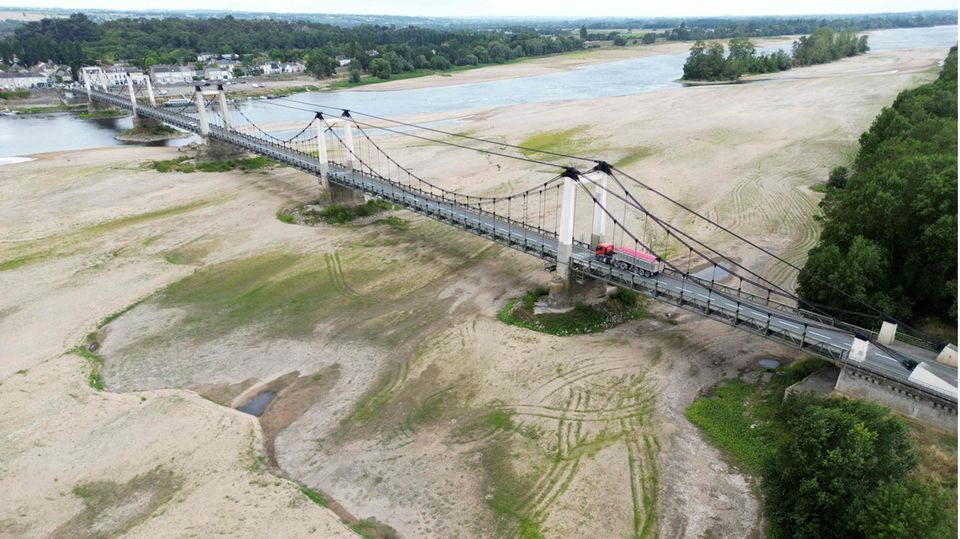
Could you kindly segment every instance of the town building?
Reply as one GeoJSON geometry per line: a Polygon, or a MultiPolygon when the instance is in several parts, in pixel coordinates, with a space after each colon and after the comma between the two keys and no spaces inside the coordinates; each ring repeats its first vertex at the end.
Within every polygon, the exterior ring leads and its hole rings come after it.
{"type": "Polygon", "coordinates": [[[232,69],[220,67],[208,67],[203,70],[203,78],[212,81],[226,81],[232,79],[233,77],[232,69]]]}
{"type": "Polygon", "coordinates": [[[292,63],[284,63],[281,67],[281,73],[303,73],[307,67],[303,64],[298,62],[294,62],[292,63]]]}
{"type": "Polygon", "coordinates": [[[26,71],[18,71],[16,72],[0,72],[0,89],[9,91],[10,90],[27,89],[49,85],[47,76],[41,73],[26,71]]]}
{"type": "Polygon", "coordinates": [[[276,62],[265,62],[258,65],[258,67],[263,75],[273,75],[281,73],[281,66],[276,62]]]}
{"type": "Polygon", "coordinates": [[[178,66],[163,64],[156,64],[150,68],[150,76],[154,84],[159,85],[188,84],[193,83],[197,72],[193,69],[185,66],[178,66]]]}
{"type": "Polygon", "coordinates": [[[337,55],[335,58],[341,68],[349,65],[351,62],[351,58],[348,57],[344,55],[337,55]]]}

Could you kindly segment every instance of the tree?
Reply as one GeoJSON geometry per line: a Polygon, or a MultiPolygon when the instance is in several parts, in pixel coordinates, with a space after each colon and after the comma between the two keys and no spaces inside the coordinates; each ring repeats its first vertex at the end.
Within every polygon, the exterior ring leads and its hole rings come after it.
{"type": "Polygon", "coordinates": [[[848,171],[846,167],[838,166],[832,169],[828,178],[828,185],[835,188],[842,188],[846,185],[848,177],[848,171]]]}
{"type": "Polygon", "coordinates": [[[588,37],[588,32],[585,26],[586,25],[582,26],[581,27],[579,31],[580,39],[586,40],[588,37]]]}
{"type": "Polygon", "coordinates": [[[361,73],[359,69],[354,68],[349,71],[349,83],[359,83],[361,80],[361,73]]]}
{"type": "Polygon", "coordinates": [[[653,44],[656,40],[656,34],[653,32],[648,32],[643,35],[642,40],[642,44],[653,44]]]}
{"type": "Polygon", "coordinates": [[[957,533],[946,524],[952,520],[946,509],[949,503],[941,493],[931,484],[917,480],[889,481],[879,486],[869,498],[861,497],[854,512],[854,526],[863,536],[873,539],[896,539],[921,535],[930,539],[951,539],[957,537],[957,533]]]}
{"type": "MultiPolygon", "coordinates": [[[[821,202],[824,226],[818,245],[809,253],[808,260],[798,277],[798,291],[803,299],[843,309],[863,312],[868,308],[850,297],[869,303],[908,322],[930,316],[946,321],[956,321],[957,231],[957,63],[955,47],[947,57],[940,77],[932,83],[901,92],[892,106],[881,111],[870,128],[860,138],[860,148],[842,189],[830,189],[821,202]],[[849,265],[853,259],[852,267],[837,269],[836,264],[849,265]]],[[[850,319],[855,322],[877,324],[873,321],[850,319]]]]}
{"type": "Polygon", "coordinates": [[[903,482],[919,460],[903,421],[889,414],[887,409],[866,401],[834,398],[823,400],[807,395],[787,397],[779,411],[785,429],[776,455],[768,464],[762,480],[766,514],[769,519],[771,537],[814,538],[854,538],[865,537],[858,521],[859,509],[868,504],[892,482],[903,482]]]}
{"type": "Polygon", "coordinates": [[[430,65],[432,69],[437,70],[446,70],[450,69],[451,65],[448,59],[442,55],[438,54],[431,57],[430,65]]]}
{"type": "Polygon", "coordinates": [[[614,38],[613,42],[613,46],[626,46],[627,42],[626,38],[623,37],[619,35],[618,35],[614,38]]]}
{"type": "Polygon", "coordinates": [[[372,75],[384,80],[389,79],[391,74],[391,66],[390,62],[383,58],[374,58],[370,65],[370,71],[372,75]]]}
{"type": "Polygon", "coordinates": [[[310,52],[307,58],[306,67],[306,72],[318,78],[333,76],[337,63],[335,59],[318,49],[310,52]]]}

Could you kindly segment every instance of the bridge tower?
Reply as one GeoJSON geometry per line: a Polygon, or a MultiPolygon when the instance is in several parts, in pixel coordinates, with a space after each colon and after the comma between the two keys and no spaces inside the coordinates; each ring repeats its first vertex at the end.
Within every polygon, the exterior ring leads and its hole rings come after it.
{"type": "Polygon", "coordinates": [[[107,92],[107,79],[105,74],[99,66],[82,67],[79,74],[84,83],[88,99],[88,112],[92,113],[107,110],[111,107],[101,102],[94,101],[90,95],[91,89],[94,87],[103,92],[107,92]]]}
{"type": "MultiPolygon", "coordinates": [[[[549,288],[548,304],[555,308],[570,308],[574,303],[603,296],[606,291],[606,284],[602,281],[583,276],[574,276],[571,270],[571,259],[573,255],[573,245],[575,224],[577,193],[582,174],[574,168],[567,168],[563,174],[564,178],[560,201],[560,216],[557,240],[558,244],[556,272],[549,288]]],[[[601,237],[600,232],[604,226],[604,220],[600,219],[598,225],[597,213],[602,211],[595,203],[594,214],[594,225],[591,237],[591,250],[595,245],[594,236],[601,237]]]]}
{"type": "Polygon", "coordinates": [[[320,194],[319,199],[326,202],[349,205],[364,204],[365,198],[362,192],[329,181],[329,162],[326,137],[327,129],[331,130],[339,125],[343,132],[341,139],[347,153],[347,162],[351,173],[357,169],[357,157],[355,153],[353,126],[353,120],[346,111],[340,119],[325,119],[322,113],[317,113],[315,117],[318,154],[318,158],[321,170],[320,179],[320,194]]]}

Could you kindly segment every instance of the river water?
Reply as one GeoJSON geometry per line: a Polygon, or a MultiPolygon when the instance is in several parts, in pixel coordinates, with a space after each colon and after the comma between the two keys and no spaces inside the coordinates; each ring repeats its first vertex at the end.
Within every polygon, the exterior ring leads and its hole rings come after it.
{"type": "MultiPolygon", "coordinates": [[[[429,88],[373,92],[365,91],[309,92],[293,97],[298,101],[332,107],[356,110],[387,117],[471,109],[482,109],[536,102],[609,97],[649,92],[679,86],[675,81],[681,76],[686,54],[652,56],[585,66],[576,69],[538,76],[429,88]]],[[[0,158],[44,152],[122,145],[113,138],[120,131],[131,127],[131,119],[85,120],[70,114],[51,114],[0,118],[0,158]]],[[[881,30],[870,33],[870,46],[874,51],[950,47],[957,43],[957,26],[925,28],[881,30]]],[[[276,105],[287,101],[250,100],[242,105],[243,113],[257,124],[281,122],[308,122],[313,115],[307,112],[282,108],[276,105]]],[[[769,53],[779,47],[773,46],[760,49],[769,53]]],[[[179,139],[174,144],[185,144],[191,139],[179,139]]]]}

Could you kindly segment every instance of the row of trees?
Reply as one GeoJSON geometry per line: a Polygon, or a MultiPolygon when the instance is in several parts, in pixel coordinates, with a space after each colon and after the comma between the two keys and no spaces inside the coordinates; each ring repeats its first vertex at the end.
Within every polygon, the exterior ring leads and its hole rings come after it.
{"type": "MultiPolygon", "coordinates": [[[[932,13],[908,13],[826,17],[822,16],[798,17],[765,17],[689,19],[678,23],[669,30],[658,34],[658,38],[683,41],[694,40],[724,39],[735,37],[757,37],[804,34],[811,34],[821,28],[828,27],[836,30],[853,32],[889,28],[928,27],[938,25],[957,25],[957,12],[952,10],[932,13]]],[[[644,25],[643,28],[663,28],[662,23],[653,22],[644,25]]]]}
{"type": "Polygon", "coordinates": [[[735,80],[744,74],[777,72],[789,69],[793,66],[803,66],[828,62],[844,57],[857,55],[869,50],[866,35],[857,36],[849,32],[837,32],[830,28],[821,28],[808,36],[803,36],[793,43],[792,56],[780,50],[770,54],[757,54],[755,47],[748,38],[740,37],[731,39],[728,44],[729,54],[722,43],[718,42],[707,44],[701,40],[695,42],[685,63],[683,79],[708,81],[735,80]]]}
{"type": "Polygon", "coordinates": [[[236,19],[232,17],[201,19],[118,19],[96,24],[82,14],[75,14],[68,18],[48,19],[26,24],[16,29],[13,35],[0,42],[0,61],[11,62],[14,56],[27,65],[49,60],[75,67],[98,60],[108,62],[124,59],[145,68],[156,63],[186,63],[194,61],[198,53],[236,54],[248,57],[264,52],[277,61],[308,60],[314,74],[328,74],[336,56],[344,55],[356,60],[358,69],[369,70],[376,67],[379,74],[386,74],[385,64],[372,65],[377,57],[389,64],[390,74],[421,68],[443,69],[455,65],[502,63],[514,58],[565,52],[582,48],[582,41],[571,36],[547,36],[530,29],[507,32],[501,31],[440,30],[421,27],[398,28],[368,25],[345,28],[324,24],[281,21],[236,19]],[[378,55],[366,54],[375,49],[378,55]]]}
{"type": "Polygon", "coordinates": [[[957,50],[955,46],[948,56],[939,78],[932,83],[902,92],[891,106],[880,113],[869,130],[860,137],[860,148],[849,176],[828,191],[822,202],[824,228],[818,245],[810,251],[808,259],[798,278],[798,292],[805,300],[863,313],[865,302],[906,321],[932,316],[944,321],[957,322],[957,150],[957,50]]]}

